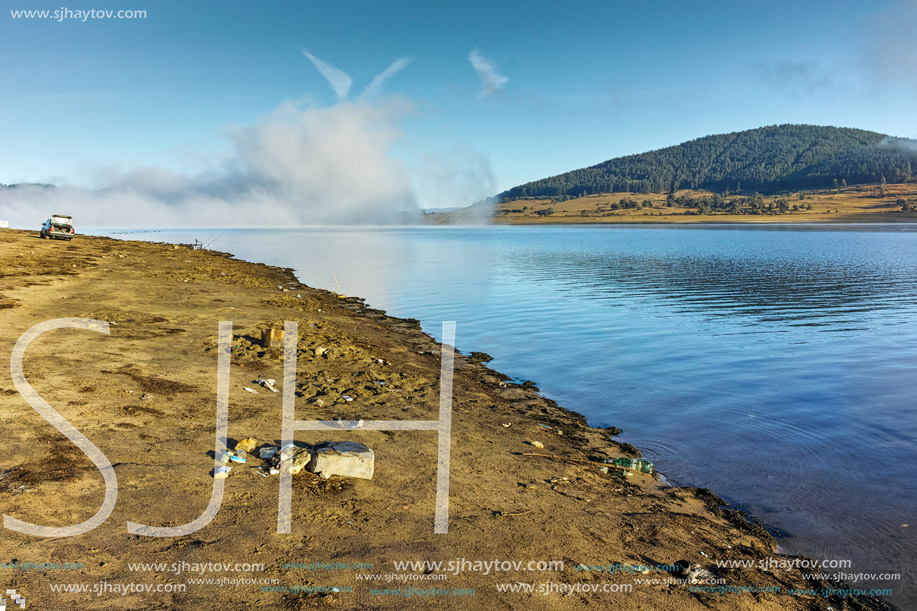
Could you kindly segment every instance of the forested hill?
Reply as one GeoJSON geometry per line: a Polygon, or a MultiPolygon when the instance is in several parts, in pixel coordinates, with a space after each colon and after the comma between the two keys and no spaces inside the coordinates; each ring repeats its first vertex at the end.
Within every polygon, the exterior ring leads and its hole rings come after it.
{"type": "Polygon", "coordinates": [[[569,197],[616,192],[659,193],[689,188],[723,192],[772,193],[777,191],[834,187],[838,184],[878,183],[885,179],[888,183],[906,182],[917,169],[917,141],[892,137],[864,130],[806,125],[780,125],[739,132],[704,137],[678,145],[641,154],[616,158],[597,165],[520,185],[498,195],[498,202],[528,197],[565,199],[569,197]]]}

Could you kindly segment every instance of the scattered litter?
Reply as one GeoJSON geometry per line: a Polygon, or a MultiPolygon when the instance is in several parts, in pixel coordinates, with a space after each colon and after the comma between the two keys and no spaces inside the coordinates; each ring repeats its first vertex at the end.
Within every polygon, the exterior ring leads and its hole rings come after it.
{"type": "Polygon", "coordinates": [[[319,407],[323,407],[324,405],[324,401],[321,399],[315,399],[311,401],[311,403],[318,406],[319,407]]]}
{"type": "Polygon", "coordinates": [[[286,445],[280,450],[279,455],[279,461],[287,461],[296,450],[295,444],[291,443],[286,445]]]}
{"type": "Polygon", "coordinates": [[[385,386],[386,384],[386,382],[382,381],[376,381],[375,383],[379,386],[385,386]]]}
{"type": "Polygon", "coordinates": [[[241,449],[237,449],[236,452],[236,456],[243,459],[247,459],[248,454],[245,450],[241,449]]]}
{"type": "Polygon", "coordinates": [[[230,457],[230,461],[238,463],[243,463],[243,464],[247,462],[247,458],[235,455],[230,457]]]}
{"type": "Polygon", "coordinates": [[[562,430],[558,430],[556,431],[558,435],[563,436],[563,434],[564,434],[562,430]]]}
{"type": "Polygon", "coordinates": [[[626,469],[631,469],[645,473],[652,473],[654,468],[653,463],[645,459],[639,458],[620,457],[613,460],[613,463],[618,466],[623,467],[626,469]]]}
{"type": "Polygon", "coordinates": [[[140,396],[140,400],[151,400],[153,399],[155,395],[148,393],[147,393],[140,396]]]}
{"type": "Polygon", "coordinates": [[[319,444],[313,448],[315,459],[309,463],[309,471],[317,474],[326,479],[332,475],[368,479],[372,479],[374,471],[374,454],[372,450],[363,444],[347,441],[338,441],[319,444]]]}
{"type": "Polygon", "coordinates": [[[270,459],[274,457],[278,452],[279,448],[275,446],[265,446],[260,449],[259,453],[260,459],[270,459]]]}
{"type": "Polygon", "coordinates": [[[541,423],[535,423],[539,426],[543,427],[550,430],[552,427],[546,425],[541,423]]]}
{"type": "Polygon", "coordinates": [[[253,437],[249,437],[238,440],[235,445],[235,450],[239,453],[250,453],[254,451],[258,444],[258,440],[253,437]]]}
{"type": "Polygon", "coordinates": [[[539,449],[543,449],[544,448],[544,444],[542,442],[538,441],[529,441],[528,443],[534,447],[539,449]]]}
{"type": "Polygon", "coordinates": [[[271,467],[269,470],[269,474],[272,475],[276,475],[280,473],[279,469],[274,467],[271,467]]]}
{"type": "Polygon", "coordinates": [[[250,393],[255,394],[259,394],[258,391],[248,387],[245,387],[244,390],[250,393]]]}
{"type": "Polygon", "coordinates": [[[283,329],[272,328],[268,329],[263,329],[261,333],[261,346],[267,348],[278,348],[283,346],[284,337],[284,333],[283,329]]]}
{"type": "Polygon", "coordinates": [[[715,578],[712,573],[698,564],[693,564],[688,570],[684,572],[685,577],[690,584],[706,583],[715,578]]]}
{"type": "Polygon", "coordinates": [[[283,468],[292,475],[296,475],[303,471],[308,466],[312,460],[312,452],[306,448],[297,448],[288,456],[284,457],[283,468]]]}
{"type": "Polygon", "coordinates": [[[274,386],[277,380],[273,379],[257,379],[253,381],[253,382],[258,384],[262,386],[275,393],[280,392],[274,386]]]}
{"type": "Polygon", "coordinates": [[[320,357],[327,353],[327,349],[323,347],[318,347],[313,350],[315,357],[320,357]]]}
{"type": "Polygon", "coordinates": [[[607,466],[603,466],[599,468],[599,471],[605,474],[607,474],[609,473],[609,469],[607,466]]]}
{"type": "Polygon", "coordinates": [[[233,451],[225,451],[220,460],[223,464],[227,464],[230,460],[233,455],[233,451]]]}
{"type": "Polygon", "coordinates": [[[352,397],[348,395],[342,395],[342,397],[341,397],[345,402],[349,402],[353,401],[353,397],[352,397]]]}
{"type": "Polygon", "coordinates": [[[214,479],[226,479],[232,467],[226,466],[219,466],[214,469],[214,473],[213,475],[214,479]]]}
{"type": "Polygon", "coordinates": [[[512,424],[510,423],[502,423],[502,425],[504,428],[508,428],[512,426],[512,424]]]}
{"type": "Polygon", "coordinates": [[[381,364],[385,364],[385,363],[384,359],[377,359],[377,363],[381,364]]]}
{"type": "Polygon", "coordinates": [[[500,382],[499,385],[500,388],[507,388],[507,384],[504,382],[500,382]]]}

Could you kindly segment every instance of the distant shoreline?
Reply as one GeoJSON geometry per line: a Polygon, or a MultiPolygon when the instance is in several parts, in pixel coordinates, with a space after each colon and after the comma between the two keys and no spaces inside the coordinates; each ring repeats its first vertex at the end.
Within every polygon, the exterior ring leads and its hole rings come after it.
{"type": "Polygon", "coordinates": [[[493,222],[494,226],[540,226],[544,225],[567,226],[630,225],[655,226],[669,225],[673,226],[708,225],[786,225],[790,226],[809,225],[879,225],[883,224],[894,225],[917,225],[917,215],[897,220],[882,218],[822,220],[796,220],[774,219],[739,220],[740,219],[720,220],[701,219],[695,220],[639,220],[635,219],[580,221],[542,221],[520,222],[493,222]]]}
{"type": "MultiPolygon", "coordinates": [[[[580,225],[632,223],[639,224],[706,224],[735,223],[739,224],[804,223],[834,224],[839,223],[917,223],[917,182],[887,185],[854,185],[831,190],[812,190],[770,195],[726,195],[700,190],[680,190],[674,193],[645,193],[623,192],[588,195],[570,199],[544,198],[517,199],[494,204],[492,211],[492,223],[497,224],[571,224],[580,225]]],[[[459,210],[424,215],[428,224],[457,224],[483,216],[480,207],[470,207],[459,210]]]]}

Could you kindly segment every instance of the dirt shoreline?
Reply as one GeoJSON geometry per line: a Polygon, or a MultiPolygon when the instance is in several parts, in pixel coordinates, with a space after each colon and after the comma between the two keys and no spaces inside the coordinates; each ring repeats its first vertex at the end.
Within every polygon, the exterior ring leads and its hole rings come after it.
{"type": "MultiPolygon", "coordinates": [[[[161,538],[127,534],[126,522],[172,527],[194,521],[206,508],[212,489],[218,321],[233,321],[229,408],[229,442],[251,435],[268,444],[280,441],[282,397],[253,383],[256,378],[284,379],[281,350],[259,346],[260,330],[294,319],[300,324],[296,413],[297,419],[436,420],[439,407],[440,346],[414,320],[393,318],[358,299],[304,286],[286,269],[241,261],[227,254],[169,245],[80,236],[71,242],[40,241],[36,232],[0,229],[0,362],[9,363],[15,342],[33,325],[55,318],[90,318],[111,323],[109,335],[72,329],[50,331],[34,341],[25,356],[24,375],[34,389],[108,457],[118,478],[118,500],[108,520],[88,533],[68,538],[41,538],[4,529],[0,535],[0,563],[75,563],[82,568],[0,569],[7,585],[26,597],[31,609],[307,609],[441,608],[446,609],[890,609],[886,603],[870,597],[788,593],[791,588],[820,590],[851,587],[803,578],[799,569],[758,569],[759,563],[781,558],[763,525],[725,507],[711,491],[666,486],[651,475],[603,473],[601,460],[640,453],[610,438],[613,431],[587,426],[585,418],[486,367],[486,354],[455,354],[448,534],[433,534],[437,440],[431,431],[298,432],[297,441],[349,440],[365,443],[375,451],[376,473],[371,481],[301,474],[293,478],[292,534],[277,534],[278,477],[259,477],[257,457],[231,470],[219,512],[208,525],[185,537],[161,538]],[[725,582],[697,592],[665,572],[634,573],[631,568],[679,562],[697,563],[725,582]],[[489,570],[474,561],[563,561],[562,571],[489,570]],[[395,561],[454,561],[457,571],[395,569],[395,561]],[[52,592],[53,584],[89,584],[86,593],[52,592]],[[717,568],[716,560],[751,561],[749,568],[717,568]],[[532,584],[534,592],[499,591],[518,583],[532,584]],[[229,563],[240,570],[206,570],[206,563],[229,563]],[[133,583],[155,591],[120,593],[133,583]],[[339,564],[338,568],[304,568],[314,562],[339,564]],[[719,593],[724,586],[759,590],[719,593]],[[162,564],[157,568],[130,567],[130,563],[162,564]]],[[[5,450],[0,456],[0,509],[6,515],[45,526],[67,526],[90,518],[103,503],[103,476],[87,457],[24,401],[7,375],[0,379],[0,412],[5,450]]]]}

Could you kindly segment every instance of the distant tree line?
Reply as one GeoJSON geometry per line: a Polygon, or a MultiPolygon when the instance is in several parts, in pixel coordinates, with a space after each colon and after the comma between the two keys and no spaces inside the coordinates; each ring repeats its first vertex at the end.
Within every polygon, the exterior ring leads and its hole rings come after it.
{"type": "Polygon", "coordinates": [[[709,136],[655,151],[613,159],[600,164],[517,186],[498,195],[497,200],[502,202],[531,198],[559,201],[589,195],[623,192],[643,194],[673,192],[682,189],[701,189],[725,194],[758,192],[763,193],[820,188],[837,188],[842,185],[880,182],[899,183],[911,180],[917,167],[917,142],[863,130],[805,125],[780,125],[727,134],[709,136]]]}
{"type": "Polygon", "coordinates": [[[24,187],[28,186],[30,187],[53,188],[56,186],[52,184],[42,183],[20,183],[6,184],[0,183],[0,188],[4,188],[11,189],[24,187]]]}
{"type": "Polygon", "coordinates": [[[670,208],[674,205],[694,209],[700,214],[722,213],[733,214],[780,214],[805,210],[812,210],[812,204],[791,203],[788,199],[781,197],[766,203],[761,193],[755,193],[748,197],[734,197],[730,199],[718,194],[696,198],[684,195],[677,197],[671,194],[667,197],[666,206],[670,208]]]}

